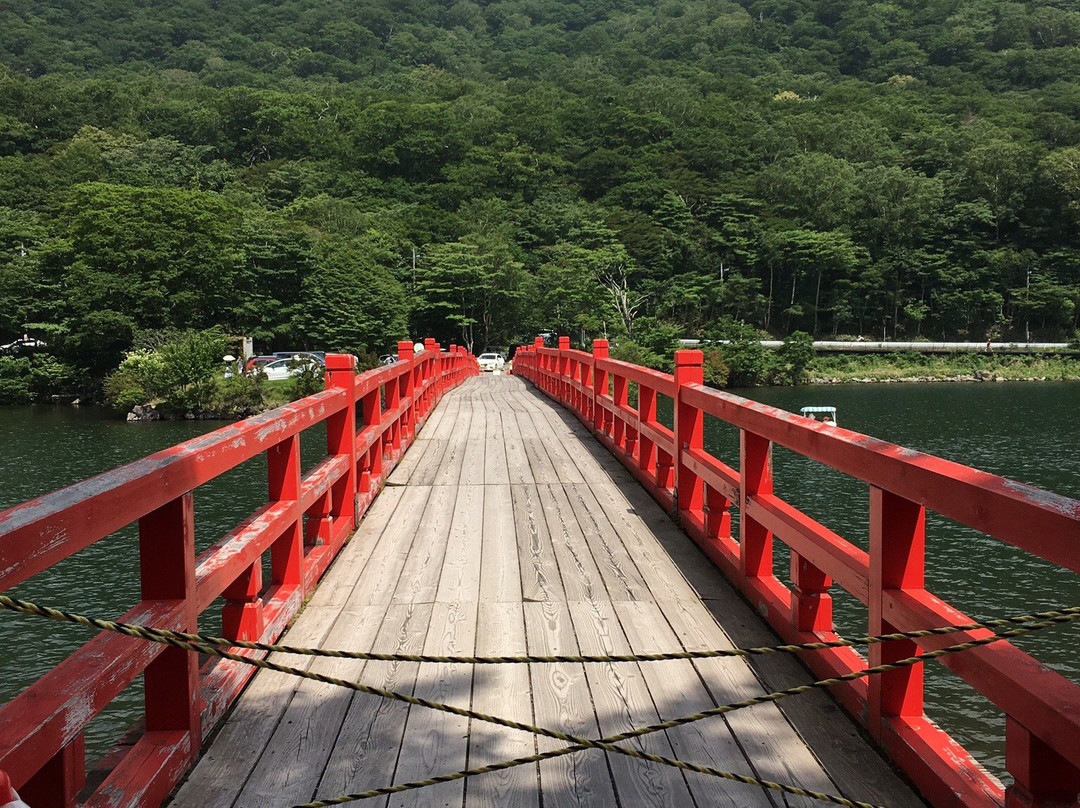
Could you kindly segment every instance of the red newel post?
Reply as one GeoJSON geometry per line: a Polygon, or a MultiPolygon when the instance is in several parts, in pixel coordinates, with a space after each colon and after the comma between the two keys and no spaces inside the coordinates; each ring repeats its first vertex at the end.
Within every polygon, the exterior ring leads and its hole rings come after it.
{"type": "Polygon", "coordinates": [[[676,456],[675,461],[675,485],[678,511],[697,515],[703,522],[704,504],[704,486],[702,480],[684,464],[684,453],[692,449],[704,450],[703,413],[686,402],[683,395],[686,384],[703,384],[703,352],[699,350],[680,350],[675,352],[675,414],[674,423],[676,456]]]}
{"type": "Polygon", "coordinates": [[[569,354],[570,348],[570,340],[568,336],[559,336],[559,355],[557,361],[558,386],[557,388],[559,401],[565,404],[569,402],[571,397],[570,360],[569,354]]]}
{"type": "MultiPolygon", "coordinates": [[[[406,398],[411,378],[411,367],[386,386],[387,411],[394,412],[406,398]]],[[[406,419],[398,414],[390,430],[391,440],[388,448],[391,455],[396,457],[401,449],[403,443],[408,444],[406,419]]],[[[414,347],[411,341],[398,341],[398,355],[400,362],[410,364],[414,358],[414,347]]]]}
{"type": "Polygon", "coordinates": [[[328,517],[332,523],[348,522],[351,527],[355,526],[357,507],[356,499],[357,493],[356,418],[356,382],[357,360],[353,355],[331,354],[326,356],[326,387],[345,390],[347,398],[346,408],[327,419],[327,446],[329,455],[347,457],[349,470],[331,489],[328,517]]]}
{"type": "MultiPolygon", "coordinates": [[[[183,632],[198,631],[195,577],[195,534],[193,494],[189,492],[139,519],[139,540],[141,595],[143,601],[180,601],[184,606],[183,632]]],[[[192,744],[192,756],[196,755],[201,743],[201,704],[197,655],[178,648],[166,647],[147,668],[144,675],[146,728],[148,732],[181,730],[189,734],[192,744]]]]}
{"type": "Polygon", "coordinates": [[[443,359],[440,344],[432,338],[424,339],[425,351],[429,356],[429,361],[425,362],[419,378],[424,390],[418,416],[425,418],[434,406],[434,401],[437,395],[441,395],[444,383],[443,374],[443,359]]]}
{"type": "MultiPolygon", "coordinates": [[[[885,619],[883,595],[888,590],[920,590],[924,588],[925,552],[925,510],[921,505],[871,485],[870,492],[870,550],[869,633],[874,634],[892,633],[898,630],[885,619]]],[[[923,668],[921,664],[870,677],[868,684],[868,729],[875,738],[882,737],[882,721],[891,716],[921,716],[923,712],[923,668]]],[[[911,640],[899,640],[869,646],[869,665],[876,666],[918,654],[918,646],[911,640]]]]}
{"type": "Polygon", "coordinates": [[[748,516],[747,502],[754,494],[771,494],[773,490],[771,463],[771,444],[769,440],[758,435],[742,430],[741,434],[740,461],[741,480],[740,491],[740,573],[744,579],[763,578],[773,576],[773,553],[771,532],[763,525],[748,516]]]}
{"type": "Polygon", "coordinates": [[[534,338],[534,349],[536,354],[535,365],[535,374],[534,383],[538,385],[541,390],[550,391],[549,381],[546,375],[546,358],[541,352],[544,347],[544,340],[541,336],[534,338]]]}
{"type": "Polygon", "coordinates": [[[293,435],[281,441],[267,451],[269,487],[269,498],[271,502],[291,502],[294,508],[290,525],[271,547],[271,566],[273,583],[285,586],[303,586],[303,554],[302,515],[299,502],[301,482],[300,443],[298,435],[293,435]]]}
{"type": "Polygon", "coordinates": [[[1080,792],[1080,771],[1053,748],[1034,735],[1011,716],[1006,716],[1006,767],[1015,780],[1006,790],[1006,808],[1058,808],[1077,805],[1080,792]]]}
{"type": "Polygon", "coordinates": [[[601,397],[607,395],[608,389],[608,372],[600,367],[599,361],[609,359],[609,344],[607,339],[598,339],[593,342],[593,385],[592,389],[593,397],[593,429],[600,434],[605,432],[609,417],[601,402],[601,397]]]}

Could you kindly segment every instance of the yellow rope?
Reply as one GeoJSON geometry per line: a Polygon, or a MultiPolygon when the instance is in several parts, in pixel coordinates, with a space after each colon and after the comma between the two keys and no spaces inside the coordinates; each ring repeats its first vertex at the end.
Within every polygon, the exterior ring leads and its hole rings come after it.
{"type": "MultiPolygon", "coordinates": [[[[179,634],[89,618],[0,596],[0,605],[11,610],[123,633],[151,641],[279,672],[389,699],[565,741],[573,745],[540,754],[400,785],[311,802],[294,808],[318,808],[417,788],[589,749],[598,749],[722,778],[853,808],[882,808],[875,805],[728,772],[615,745],[622,741],[695,722],[710,717],[876,674],[908,667],[929,660],[1080,619],[1080,607],[997,621],[998,625],[1021,621],[1033,624],[1002,631],[990,636],[922,653],[908,658],[717,707],[691,715],[595,740],[424,699],[258,659],[249,658],[212,646],[181,639],[179,634]]],[[[563,658],[538,658],[525,661],[569,661],[563,658]]],[[[590,661],[635,661],[604,657],[590,661]]],[[[408,655],[391,655],[394,659],[412,661],[408,655]]],[[[435,662],[450,659],[434,657],[435,662]]],[[[932,634],[941,630],[928,630],[932,634]]]]}
{"type": "Polygon", "coordinates": [[[643,662],[754,656],[876,644],[905,639],[918,639],[984,629],[990,630],[1044,620],[1067,621],[1080,613],[1080,606],[960,625],[818,642],[761,647],[671,652],[648,654],[469,656],[457,655],[427,655],[350,651],[301,647],[232,639],[197,633],[177,632],[134,624],[98,619],[0,595],[0,608],[12,611],[114,632],[155,642],[172,639],[208,646],[240,648],[270,652],[343,659],[430,663],[493,664],[643,662]]]}

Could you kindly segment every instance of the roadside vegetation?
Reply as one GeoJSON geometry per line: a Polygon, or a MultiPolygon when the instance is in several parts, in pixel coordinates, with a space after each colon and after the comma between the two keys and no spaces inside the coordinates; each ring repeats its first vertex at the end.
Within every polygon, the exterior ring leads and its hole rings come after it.
{"type": "Polygon", "coordinates": [[[854,354],[818,354],[807,368],[807,381],[819,383],[871,381],[883,382],[898,381],[964,381],[976,379],[983,381],[1010,380],[1080,380],[1080,355],[999,355],[979,353],[934,355],[905,353],[878,355],[854,354]]]}

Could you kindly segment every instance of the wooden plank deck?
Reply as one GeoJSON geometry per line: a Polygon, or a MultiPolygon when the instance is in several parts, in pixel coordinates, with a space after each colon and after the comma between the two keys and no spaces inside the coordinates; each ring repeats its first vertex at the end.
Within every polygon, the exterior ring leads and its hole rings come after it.
{"type": "MultiPolygon", "coordinates": [[[[765,627],[619,464],[572,418],[513,376],[479,376],[446,396],[283,642],[358,650],[433,654],[630,653],[775,643],[765,627]]],[[[266,671],[258,674],[171,803],[174,808],[276,808],[455,771],[566,745],[559,741],[266,671]]],[[[276,655],[277,661],[592,738],[670,719],[812,679],[793,659],[769,657],[750,665],[741,659],[632,663],[485,666],[321,660],[276,655]]],[[[636,748],[736,772],[899,808],[923,805],[862,740],[825,694],[817,693],[737,712],[628,742],[636,748]]],[[[821,803],[599,751],[589,751],[376,800],[389,806],[591,806],[752,806],[809,806],[821,803]]]]}

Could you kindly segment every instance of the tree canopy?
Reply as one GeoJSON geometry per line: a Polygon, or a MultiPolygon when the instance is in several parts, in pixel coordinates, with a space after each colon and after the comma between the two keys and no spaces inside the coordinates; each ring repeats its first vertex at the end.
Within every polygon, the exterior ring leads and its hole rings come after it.
{"type": "Polygon", "coordinates": [[[584,343],[598,335],[641,342],[707,336],[731,320],[776,335],[1071,339],[1080,315],[1080,8],[1072,0],[843,2],[798,0],[641,0],[397,2],[393,0],[185,0],[170,4],[10,0],[0,12],[0,341],[33,330],[48,341],[65,380],[90,384],[116,365],[142,330],[211,328],[254,336],[260,349],[389,350],[399,338],[429,336],[474,347],[506,346],[554,329],[584,343]]]}

